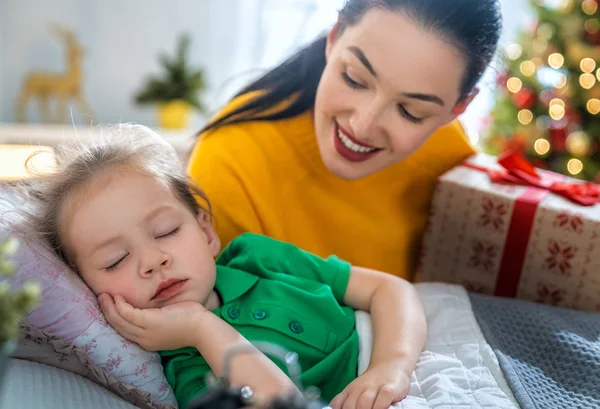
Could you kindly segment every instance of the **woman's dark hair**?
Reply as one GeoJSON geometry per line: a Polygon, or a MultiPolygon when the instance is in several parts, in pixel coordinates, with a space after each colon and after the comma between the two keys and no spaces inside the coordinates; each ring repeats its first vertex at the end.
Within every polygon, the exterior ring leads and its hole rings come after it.
{"type": "MultiPolygon", "coordinates": [[[[499,0],[347,0],[339,15],[338,36],[348,27],[357,23],[369,9],[376,7],[402,12],[421,25],[424,29],[438,34],[459,49],[467,60],[467,67],[461,84],[459,101],[467,97],[473,89],[494,57],[502,26],[499,0]]],[[[319,82],[326,64],[325,54],[326,36],[322,36],[298,52],[280,65],[239,92],[235,97],[254,91],[266,91],[233,111],[210,122],[199,134],[225,125],[257,120],[272,120],[289,118],[313,108],[319,82]]]]}

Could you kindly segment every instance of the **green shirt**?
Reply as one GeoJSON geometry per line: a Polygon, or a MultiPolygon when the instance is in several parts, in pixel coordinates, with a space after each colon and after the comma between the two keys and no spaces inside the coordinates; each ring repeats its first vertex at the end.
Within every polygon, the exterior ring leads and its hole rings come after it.
{"type": "MultiPolygon", "coordinates": [[[[304,386],[315,386],[320,389],[322,398],[328,401],[340,392],[357,376],[358,336],[355,327],[354,310],[342,305],[350,274],[350,265],[334,256],[323,259],[299,249],[292,245],[254,234],[243,234],[231,242],[217,259],[217,275],[215,287],[224,304],[212,312],[228,323],[249,341],[263,341],[276,344],[297,354],[302,370],[301,380],[304,386]]],[[[190,400],[207,389],[205,379],[210,367],[196,348],[187,347],[176,350],[160,352],[166,377],[174,392],[181,409],[185,409],[190,400]]],[[[282,369],[284,363],[274,360],[282,369]]]]}

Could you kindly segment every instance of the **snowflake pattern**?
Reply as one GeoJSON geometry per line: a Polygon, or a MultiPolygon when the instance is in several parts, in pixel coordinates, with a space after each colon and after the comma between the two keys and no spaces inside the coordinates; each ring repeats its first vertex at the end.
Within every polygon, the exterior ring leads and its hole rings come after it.
{"type": "Polygon", "coordinates": [[[508,213],[508,207],[506,203],[492,197],[487,196],[483,198],[482,205],[482,212],[477,222],[478,226],[484,227],[491,226],[496,231],[500,232],[504,230],[506,217],[508,213]]]}
{"type": "Polygon", "coordinates": [[[567,231],[571,231],[579,234],[583,234],[584,224],[583,219],[580,215],[576,215],[565,212],[560,212],[556,217],[553,223],[553,226],[567,231]]]}
{"type": "Polygon", "coordinates": [[[489,292],[487,288],[483,285],[479,283],[471,282],[464,282],[463,285],[468,292],[478,293],[483,294],[488,294],[489,292]]]}
{"type": "Polygon", "coordinates": [[[561,289],[551,284],[546,284],[539,282],[537,288],[537,297],[538,297],[536,301],[540,303],[553,305],[555,306],[562,302],[564,299],[566,292],[564,289],[561,289]]]}
{"type": "Polygon", "coordinates": [[[483,270],[486,273],[492,273],[499,253],[499,249],[495,244],[478,240],[473,240],[471,252],[471,256],[468,263],[469,267],[483,270]]]}
{"type": "Polygon", "coordinates": [[[550,239],[547,249],[548,253],[544,263],[544,268],[550,271],[569,278],[572,274],[572,260],[578,252],[578,248],[570,243],[560,242],[550,239]]]}

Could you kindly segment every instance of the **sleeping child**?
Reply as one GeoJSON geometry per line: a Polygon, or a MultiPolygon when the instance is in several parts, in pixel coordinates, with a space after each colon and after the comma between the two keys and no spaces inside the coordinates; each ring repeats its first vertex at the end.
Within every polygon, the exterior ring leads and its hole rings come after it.
{"type": "MultiPolygon", "coordinates": [[[[210,372],[222,376],[225,353],[236,347],[254,348],[251,343],[263,341],[278,345],[296,354],[302,369],[301,384],[316,387],[333,409],[364,408],[384,409],[407,396],[410,384],[410,377],[424,344],[426,329],[423,309],[412,285],[397,277],[350,264],[334,256],[323,259],[288,244],[261,235],[243,234],[221,251],[219,239],[213,227],[209,200],[199,187],[193,186],[185,176],[174,149],[157,134],[141,125],[119,125],[105,129],[100,141],[56,148],[57,167],[53,172],[27,181],[21,186],[31,206],[27,213],[28,226],[65,262],[78,273],[97,296],[106,319],[121,335],[149,350],[159,351],[166,376],[182,409],[194,398],[207,390],[206,375],[210,372]],[[374,332],[373,351],[368,369],[357,377],[358,339],[353,311],[360,309],[371,313],[374,332]]],[[[249,386],[260,401],[295,391],[295,386],[282,369],[282,365],[259,351],[241,355],[233,361],[229,379],[233,386],[249,386]]]]}

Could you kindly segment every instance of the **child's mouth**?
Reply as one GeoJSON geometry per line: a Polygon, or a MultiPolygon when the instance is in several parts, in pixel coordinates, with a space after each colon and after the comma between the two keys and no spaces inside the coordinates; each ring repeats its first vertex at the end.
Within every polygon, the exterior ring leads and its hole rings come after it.
{"type": "Polygon", "coordinates": [[[179,294],[183,289],[185,285],[188,280],[172,279],[160,284],[157,291],[151,300],[158,301],[164,301],[169,299],[179,294]]]}

